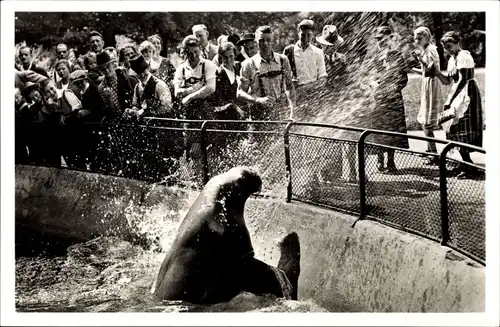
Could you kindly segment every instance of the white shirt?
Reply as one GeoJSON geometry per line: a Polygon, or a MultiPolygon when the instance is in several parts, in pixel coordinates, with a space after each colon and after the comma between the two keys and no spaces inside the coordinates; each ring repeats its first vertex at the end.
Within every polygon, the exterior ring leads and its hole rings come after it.
{"type": "Polygon", "coordinates": [[[207,82],[211,80],[215,81],[216,75],[216,68],[215,64],[208,60],[201,58],[198,63],[196,67],[192,68],[187,59],[179,65],[176,70],[173,81],[173,85],[180,88],[184,81],[192,77],[198,78],[202,78],[202,63],[205,63],[205,79],[207,82]],[[184,76],[182,75],[184,70],[184,76]]]}
{"type": "Polygon", "coordinates": [[[61,90],[66,90],[69,84],[69,82],[66,84],[61,83],[61,90]]]}
{"type": "Polygon", "coordinates": [[[232,84],[233,84],[236,78],[236,76],[234,72],[235,71],[232,71],[228,69],[224,66],[221,67],[226,71],[226,72],[231,83],[232,84]]]}
{"type": "Polygon", "coordinates": [[[298,83],[300,85],[308,84],[313,82],[319,79],[327,76],[324,57],[323,50],[318,48],[311,44],[305,49],[300,48],[297,42],[294,46],[294,56],[297,75],[298,83]]]}

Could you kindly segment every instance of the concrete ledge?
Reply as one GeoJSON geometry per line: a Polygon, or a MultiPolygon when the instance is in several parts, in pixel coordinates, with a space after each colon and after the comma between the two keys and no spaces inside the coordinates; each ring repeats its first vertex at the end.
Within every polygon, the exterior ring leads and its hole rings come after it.
{"type": "MultiPolygon", "coordinates": [[[[355,217],[299,203],[286,203],[274,200],[254,198],[248,201],[245,214],[257,257],[276,265],[280,256],[276,244],[288,232],[295,231],[300,235],[302,252],[299,297],[303,299],[312,299],[318,304],[332,311],[366,312],[482,312],[485,307],[484,267],[455,253],[449,254],[449,249],[433,242],[371,221],[360,221],[352,228],[355,217]]],[[[16,224],[28,226],[41,232],[87,240],[100,235],[117,235],[127,240],[150,239],[161,238],[166,248],[175,235],[176,228],[167,230],[160,228],[167,223],[178,224],[197,196],[197,192],[151,185],[126,179],[43,167],[16,166],[16,224]]]]}

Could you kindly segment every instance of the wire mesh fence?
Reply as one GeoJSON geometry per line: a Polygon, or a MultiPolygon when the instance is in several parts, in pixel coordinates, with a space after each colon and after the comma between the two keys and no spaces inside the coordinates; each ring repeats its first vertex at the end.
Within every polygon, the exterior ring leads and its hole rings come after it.
{"type": "MultiPolygon", "coordinates": [[[[440,154],[430,155],[441,160],[441,165],[430,164],[424,160],[422,152],[388,147],[365,142],[367,134],[392,134],[387,132],[348,128],[321,124],[296,123],[297,130],[290,131],[294,122],[256,122],[226,121],[212,122],[159,119],[146,120],[140,123],[120,125],[104,124],[87,124],[73,131],[55,132],[37,125],[30,130],[29,137],[34,153],[47,151],[45,156],[37,154],[34,164],[58,166],[56,156],[63,157],[69,168],[153,182],[162,182],[200,188],[212,177],[237,166],[252,166],[259,171],[263,181],[261,195],[295,200],[359,214],[361,219],[367,218],[429,238],[455,248],[480,262],[485,263],[485,202],[484,167],[465,165],[472,176],[462,179],[452,173],[451,167],[464,167],[463,161],[448,157],[452,147],[465,147],[484,154],[484,149],[472,147],[465,144],[436,140],[445,146],[440,154]],[[39,145],[48,144],[63,137],[81,141],[37,149],[39,145]],[[394,159],[394,169],[388,169],[387,160],[392,151],[394,159]],[[68,150],[72,144],[80,149],[78,156],[68,150]],[[379,158],[380,152],[384,154],[383,166],[379,158]],[[313,130],[314,128],[328,130],[328,132],[313,130]]],[[[415,138],[426,142],[426,138],[402,134],[397,137],[415,138]]]]}
{"type": "MultiPolygon", "coordinates": [[[[207,141],[207,154],[208,178],[215,176],[228,170],[236,166],[250,166],[255,168],[259,173],[263,182],[261,190],[257,195],[282,198],[286,198],[287,171],[286,173],[284,146],[284,134],[282,128],[278,128],[274,130],[266,130],[253,131],[250,125],[244,126],[231,126],[229,130],[212,129],[212,127],[206,130],[204,135],[207,141]]],[[[215,126],[218,128],[222,126],[215,126]]]]}
{"type": "Polygon", "coordinates": [[[441,240],[440,199],[440,193],[439,170],[437,166],[427,166],[421,156],[410,152],[394,150],[394,157],[395,169],[387,169],[388,148],[375,145],[366,145],[365,150],[366,200],[367,210],[366,214],[376,220],[407,230],[421,234],[437,241],[441,240]],[[379,161],[379,154],[384,155],[384,161],[379,161]]]}
{"type": "Polygon", "coordinates": [[[449,171],[451,176],[447,178],[448,237],[447,244],[453,247],[484,261],[486,257],[485,244],[485,168],[466,164],[454,159],[447,159],[447,165],[456,168],[461,166],[461,170],[469,172],[468,178],[460,178],[453,170],[449,171]]]}
{"type": "Polygon", "coordinates": [[[296,134],[290,134],[290,150],[292,185],[292,199],[305,201],[352,212],[359,212],[359,188],[357,182],[357,171],[356,142],[338,140],[321,137],[296,134]]]}

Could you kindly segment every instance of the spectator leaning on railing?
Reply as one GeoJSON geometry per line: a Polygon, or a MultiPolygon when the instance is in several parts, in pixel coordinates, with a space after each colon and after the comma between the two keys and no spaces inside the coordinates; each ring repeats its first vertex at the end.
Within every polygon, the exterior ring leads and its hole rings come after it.
{"type": "MultiPolygon", "coordinates": [[[[216,66],[209,60],[201,58],[200,42],[195,36],[189,35],[183,41],[183,50],[187,59],[178,66],[175,73],[174,81],[175,95],[181,102],[180,107],[181,115],[187,119],[197,119],[201,120],[212,119],[213,112],[207,100],[215,91],[216,87],[216,74],[215,76],[216,66]]],[[[188,133],[185,140],[187,156],[199,155],[199,141],[196,136],[188,133]]]]}
{"type": "Polygon", "coordinates": [[[172,98],[168,86],[164,81],[152,75],[148,64],[141,54],[130,60],[131,69],[134,70],[139,80],[134,89],[134,93],[132,103],[132,108],[126,110],[126,114],[140,118],[141,116],[166,117],[173,118],[172,98]]]}

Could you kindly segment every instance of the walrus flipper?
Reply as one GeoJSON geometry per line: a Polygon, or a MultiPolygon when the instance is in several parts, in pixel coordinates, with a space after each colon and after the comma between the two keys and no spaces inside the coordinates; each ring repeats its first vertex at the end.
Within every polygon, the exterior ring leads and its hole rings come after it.
{"type": "Polygon", "coordinates": [[[298,280],[300,273],[300,242],[297,233],[293,232],[286,236],[279,244],[281,255],[278,264],[278,268],[284,271],[289,280],[292,285],[291,300],[297,300],[298,292],[298,280]]]}

